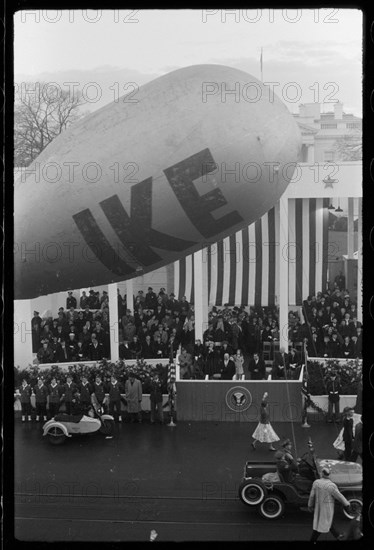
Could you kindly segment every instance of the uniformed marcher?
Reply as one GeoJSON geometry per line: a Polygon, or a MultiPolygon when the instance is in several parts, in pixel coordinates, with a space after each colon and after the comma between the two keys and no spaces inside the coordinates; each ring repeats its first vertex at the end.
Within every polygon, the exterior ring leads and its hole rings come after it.
{"type": "Polygon", "coordinates": [[[65,401],[66,411],[67,414],[72,414],[72,406],[76,399],[76,395],[78,391],[78,387],[72,380],[71,375],[67,375],[66,379],[66,383],[63,385],[62,392],[61,400],[65,401]]]}
{"type": "Polygon", "coordinates": [[[26,422],[26,415],[29,422],[31,419],[31,394],[32,390],[26,379],[23,379],[21,385],[18,389],[20,394],[20,398],[22,413],[22,422],[26,422]]]}
{"type": "Polygon", "coordinates": [[[46,410],[47,402],[48,390],[44,383],[42,378],[38,378],[37,384],[34,388],[35,397],[36,405],[36,421],[42,420],[47,421],[47,408],[46,410]]]}
{"type": "Polygon", "coordinates": [[[53,377],[50,384],[48,385],[49,399],[49,412],[51,419],[58,413],[60,405],[60,401],[62,393],[62,385],[58,384],[55,377],[53,377]]]}
{"type": "Polygon", "coordinates": [[[93,389],[92,385],[88,382],[86,375],[82,375],[81,379],[81,383],[79,386],[79,392],[80,396],[79,397],[80,403],[82,410],[86,412],[90,408],[91,404],[91,394],[93,393],[93,389]]]}
{"type": "Polygon", "coordinates": [[[328,405],[328,422],[332,422],[333,418],[337,423],[340,419],[340,397],[341,387],[339,379],[337,378],[336,371],[332,370],[330,378],[327,383],[328,405]]]}
{"type": "Polygon", "coordinates": [[[109,414],[114,416],[114,408],[116,411],[115,417],[117,421],[122,422],[121,403],[121,394],[125,392],[121,384],[117,380],[116,376],[112,375],[110,383],[108,387],[109,397],[109,414]]]}
{"type": "Polygon", "coordinates": [[[104,402],[106,393],[106,389],[102,381],[101,377],[97,375],[95,379],[95,382],[93,386],[93,392],[96,399],[100,407],[104,407],[104,402]]]}

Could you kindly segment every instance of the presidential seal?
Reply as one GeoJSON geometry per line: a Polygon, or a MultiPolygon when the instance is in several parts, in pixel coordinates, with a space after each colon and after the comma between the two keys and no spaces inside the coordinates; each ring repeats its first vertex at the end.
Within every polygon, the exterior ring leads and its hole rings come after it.
{"type": "Polygon", "coordinates": [[[252,402],[252,397],[250,392],[245,388],[241,386],[236,386],[227,391],[225,399],[227,405],[232,411],[237,412],[242,412],[247,410],[250,406],[252,402]]]}

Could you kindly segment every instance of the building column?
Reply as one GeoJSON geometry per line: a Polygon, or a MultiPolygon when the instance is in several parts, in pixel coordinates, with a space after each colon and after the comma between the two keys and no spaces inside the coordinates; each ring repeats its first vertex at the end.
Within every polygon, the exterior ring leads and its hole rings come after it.
{"type": "Polygon", "coordinates": [[[117,283],[108,284],[109,310],[109,316],[110,338],[111,361],[114,362],[119,360],[119,334],[118,311],[118,294],[117,289],[118,287],[117,283]]]}
{"type": "Polygon", "coordinates": [[[307,154],[308,156],[307,160],[308,164],[314,164],[315,160],[314,149],[314,144],[310,144],[312,145],[308,145],[307,150],[307,154]]]}
{"type": "Polygon", "coordinates": [[[203,340],[203,333],[207,325],[208,317],[207,277],[203,275],[206,270],[206,261],[203,260],[203,250],[194,253],[194,305],[195,327],[195,339],[203,340]]]}
{"type": "Polygon", "coordinates": [[[288,234],[288,198],[282,197],[276,206],[279,211],[279,245],[278,249],[279,281],[279,294],[278,298],[279,310],[279,317],[280,347],[284,347],[287,352],[288,350],[288,306],[289,286],[288,275],[288,243],[289,239],[288,234]]]}
{"type": "Polygon", "coordinates": [[[348,233],[347,238],[347,250],[348,260],[352,260],[354,257],[354,203],[354,199],[350,197],[348,200],[348,224],[347,229],[348,233]]]}
{"type": "Polygon", "coordinates": [[[363,314],[362,313],[362,260],[362,198],[358,198],[358,250],[357,273],[357,320],[362,323],[363,314]]]}

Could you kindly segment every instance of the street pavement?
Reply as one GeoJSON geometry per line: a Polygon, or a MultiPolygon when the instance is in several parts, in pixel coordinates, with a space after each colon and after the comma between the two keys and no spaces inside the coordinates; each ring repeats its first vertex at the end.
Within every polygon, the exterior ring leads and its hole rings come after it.
{"type": "MultiPolygon", "coordinates": [[[[176,426],[125,423],[116,425],[114,439],[107,439],[101,434],[75,436],[60,446],[52,446],[42,435],[41,424],[21,422],[15,419],[15,442],[14,484],[15,502],[15,537],[27,541],[149,541],[152,529],[157,532],[156,541],[307,541],[311,537],[312,515],[305,510],[287,509],[282,519],[271,521],[263,519],[256,511],[248,508],[238,499],[238,489],[246,460],[270,460],[273,455],[264,444],[253,451],[249,445],[256,423],[249,424],[229,422],[177,422],[176,426]]],[[[322,458],[338,458],[332,444],[341,427],[333,424],[316,423],[306,430],[300,424],[274,423],[273,427],[280,437],[289,437],[297,442],[295,456],[300,456],[308,450],[308,437],[312,438],[317,455],[322,458]]],[[[340,512],[336,512],[336,520],[339,530],[344,531],[349,524],[340,512]]],[[[321,541],[335,540],[329,533],[320,537],[321,541]]]]}

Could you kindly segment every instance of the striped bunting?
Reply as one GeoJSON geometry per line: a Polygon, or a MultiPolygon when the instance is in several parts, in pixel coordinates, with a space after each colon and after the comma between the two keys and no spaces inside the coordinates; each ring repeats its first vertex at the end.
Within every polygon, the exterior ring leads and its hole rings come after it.
{"type": "MultiPolygon", "coordinates": [[[[224,239],[205,248],[203,253],[207,266],[208,297],[209,305],[221,306],[227,303],[232,306],[249,305],[266,307],[276,305],[279,288],[279,253],[288,253],[289,305],[301,305],[303,300],[309,295],[326,288],[327,276],[328,232],[328,199],[313,199],[289,199],[288,233],[289,237],[288,251],[279,251],[279,232],[280,214],[278,208],[273,208],[261,218],[246,228],[224,239]]],[[[184,294],[188,301],[193,303],[193,254],[174,263],[174,292],[179,300],[184,294]]]]}

